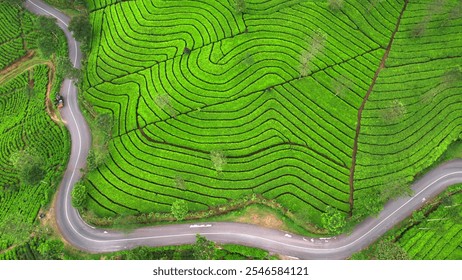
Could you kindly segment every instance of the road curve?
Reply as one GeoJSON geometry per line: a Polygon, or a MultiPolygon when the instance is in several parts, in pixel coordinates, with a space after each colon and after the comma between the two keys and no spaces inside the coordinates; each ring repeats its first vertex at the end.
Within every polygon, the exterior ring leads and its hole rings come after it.
{"type": "MultiPolygon", "coordinates": [[[[77,90],[72,81],[66,78],[61,89],[62,94],[67,102],[66,106],[62,109],[61,114],[71,135],[72,145],[70,159],[58,192],[55,211],[58,225],[62,235],[70,244],[82,250],[92,252],[109,252],[132,248],[140,245],[153,246],[160,246],[194,243],[196,234],[201,234],[214,241],[224,243],[234,243],[262,248],[269,251],[303,259],[346,259],[353,253],[362,249],[370,244],[429,200],[451,185],[462,182],[462,160],[457,160],[442,164],[428,173],[412,185],[414,196],[402,198],[387,203],[378,217],[367,219],[357,226],[351,234],[328,238],[311,238],[280,231],[247,224],[233,223],[208,223],[171,225],[140,228],[128,233],[95,228],[90,226],[83,221],[76,210],[71,206],[70,195],[73,186],[82,176],[80,170],[85,167],[87,157],[91,141],[89,129],[79,109],[77,101],[77,90]]],[[[50,16],[56,18],[59,26],[65,32],[69,47],[69,55],[74,67],[80,68],[81,53],[79,46],[67,28],[70,19],[62,13],[39,0],[27,0],[24,5],[30,11],[36,14],[50,16]]]]}

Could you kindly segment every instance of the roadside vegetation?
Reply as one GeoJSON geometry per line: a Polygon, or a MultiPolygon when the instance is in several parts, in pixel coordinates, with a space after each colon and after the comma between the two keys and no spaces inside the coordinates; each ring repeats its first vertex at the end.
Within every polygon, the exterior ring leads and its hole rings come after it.
{"type": "Polygon", "coordinates": [[[234,244],[217,244],[199,235],[196,236],[196,242],[190,245],[169,246],[159,247],[139,247],[129,250],[125,250],[113,253],[97,254],[90,254],[78,251],[64,244],[61,240],[50,235],[45,238],[34,238],[27,243],[16,247],[5,252],[0,252],[0,260],[278,260],[279,256],[270,254],[266,251],[261,249],[234,244]]]}
{"type": "Polygon", "coordinates": [[[387,260],[402,259],[425,260],[460,260],[462,257],[462,189],[462,185],[458,185],[447,188],[449,189],[432,201],[427,202],[423,209],[418,210],[410,217],[366,249],[353,255],[351,259],[380,259],[387,260]]]}

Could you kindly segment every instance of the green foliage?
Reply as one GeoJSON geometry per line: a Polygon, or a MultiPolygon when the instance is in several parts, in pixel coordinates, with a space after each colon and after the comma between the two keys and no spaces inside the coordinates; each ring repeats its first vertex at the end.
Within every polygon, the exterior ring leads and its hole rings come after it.
{"type": "Polygon", "coordinates": [[[36,151],[30,150],[22,150],[12,154],[10,160],[17,171],[22,184],[32,186],[36,185],[44,179],[46,172],[44,168],[45,163],[43,159],[36,151]]]}
{"type": "Polygon", "coordinates": [[[0,3],[7,3],[13,5],[21,6],[24,1],[25,0],[1,0],[0,3]]]}
{"type": "Polygon", "coordinates": [[[53,6],[60,8],[68,9],[71,8],[80,9],[78,10],[84,9],[87,5],[87,1],[83,0],[43,0],[53,6]]]}
{"type": "Polygon", "coordinates": [[[62,35],[62,30],[60,30],[56,23],[56,20],[48,17],[40,16],[36,22],[36,29],[38,30],[37,43],[36,43],[43,57],[48,58],[54,53],[58,51],[60,47],[61,41],[59,37],[62,35]]]}
{"type": "Polygon", "coordinates": [[[179,221],[181,221],[185,218],[189,211],[188,204],[183,200],[177,200],[172,204],[171,208],[171,212],[174,217],[179,221]]]}
{"type": "Polygon", "coordinates": [[[161,94],[163,95],[157,95],[155,98],[155,102],[161,109],[166,111],[171,117],[176,118],[177,114],[177,112],[172,105],[169,95],[165,94],[161,94]]]}
{"type": "Polygon", "coordinates": [[[0,217],[0,224],[6,225],[6,232],[0,234],[0,250],[5,250],[8,246],[22,244],[29,240],[35,219],[40,208],[47,205],[59,180],[60,174],[64,169],[69,149],[68,135],[64,128],[57,125],[51,120],[44,109],[44,103],[48,80],[48,66],[40,65],[13,78],[0,86],[0,197],[2,213],[0,217]],[[29,88],[33,89],[34,95],[29,94],[29,88]]]}
{"type": "Polygon", "coordinates": [[[387,122],[394,122],[399,120],[404,117],[405,113],[406,113],[406,109],[404,105],[401,101],[397,100],[392,100],[394,101],[391,101],[389,106],[383,108],[382,115],[383,119],[387,122]]]}
{"type": "Polygon", "coordinates": [[[223,169],[227,162],[226,159],[226,157],[223,151],[219,150],[217,151],[212,151],[210,154],[211,159],[213,166],[213,168],[218,172],[216,173],[220,173],[224,170],[223,169]]]}
{"type": "Polygon", "coordinates": [[[47,239],[41,243],[40,244],[37,249],[40,254],[42,255],[43,259],[50,260],[58,260],[63,259],[64,249],[64,245],[62,241],[57,239],[47,239]]]}
{"type": "Polygon", "coordinates": [[[21,244],[27,241],[32,233],[34,226],[29,222],[22,219],[24,218],[20,215],[11,213],[11,214],[1,220],[0,221],[0,233],[1,241],[7,243],[5,247],[9,246],[13,244],[21,244]]]}
{"type": "Polygon", "coordinates": [[[214,259],[216,252],[216,247],[215,243],[198,234],[197,236],[196,234],[196,242],[193,246],[193,255],[194,259],[199,260],[210,260],[214,259]]]}
{"type": "Polygon", "coordinates": [[[179,189],[184,190],[186,189],[186,184],[184,179],[178,176],[176,176],[174,180],[175,182],[175,187],[179,189]]]}
{"type": "Polygon", "coordinates": [[[224,244],[220,246],[222,249],[227,251],[231,253],[238,254],[250,259],[257,259],[262,260],[269,259],[270,257],[268,252],[262,249],[258,248],[249,247],[241,245],[235,244],[224,244]]]}
{"type": "MultiPolygon", "coordinates": [[[[382,187],[404,177],[407,185],[415,175],[431,164],[460,133],[462,119],[456,104],[460,104],[460,85],[456,83],[437,94],[431,104],[422,106],[421,95],[440,83],[442,74],[460,64],[461,49],[457,18],[443,29],[436,28],[443,20],[442,15],[432,18],[431,26],[421,38],[409,38],[413,24],[423,17],[422,5],[409,4],[398,22],[405,3],[387,0],[344,3],[342,10],[334,13],[326,9],[328,4],[314,5],[298,0],[246,1],[248,11],[243,15],[233,11],[234,0],[223,6],[220,1],[184,1],[180,7],[167,0],[160,6],[143,0],[114,4],[111,9],[103,9],[108,1],[89,1],[92,27],[92,42],[82,86],[83,93],[96,112],[111,112],[114,122],[111,140],[108,144],[109,154],[99,168],[88,173],[90,199],[87,208],[101,217],[155,212],[159,215],[172,212],[169,203],[180,197],[186,200],[190,211],[203,213],[254,193],[276,201],[292,213],[308,213],[311,222],[321,225],[321,215],[328,205],[344,213],[349,212],[349,181],[359,108],[371,83],[375,83],[362,115],[354,182],[354,212],[362,217],[381,210],[385,197],[393,197],[382,187]],[[373,79],[395,29],[393,45],[377,78],[373,79]],[[382,113],[385,107],[398,116],[397,121],[383,121],[382,113]],[[154,15],[135,22],[129,18],[140,18],[139,11],[149,11],[154,15]],[[188,189],[184,190],[174,180],[178,176],[186,180],[188,189]],[[226,157],[212,157],[211,151],[221,151],[226,157]],[[169,18],[176,23],[170,26],[161,18],[169,18]],[[368,2],[375,8],[367,13],[368,2]],[[176,119],[168,110],[175,108],[176,119]],[[192,51],[185,55],[185,47],[192,51]]],[[[453,9],[454,1],[445,8],[453,9]]]]}
{"type": "Polygon", "coordinates": [[[77,81],[80,77],[80,70],[73,67],[72,63],[70,61],[67,57],[57,57],[56,60],[56,65],[57,69],[59,69],[61,75],[66,78],[73,79],[77,79],[77,81]]]}
{"type": "Polygon", "coordinates": [[[86,207],[87,199],[88,201],[88,193],[86,187],[83,183],[76,183],[74,187],[71,194],[73,208],[74,207],[78,209],[82,209],[86,207]]]}
{"type": "Polygon", "coordinates": [[[308,47],[302,51],[300,59],[301,66],[300,71],[300,78],[305,77],[313,70],[312,62],[317,55],[324,49],[326,43],[327,37],[322,31],[318,30],[313,33],[313,34],[308,40],[308,47]]]}
{"type": "Polygon", "coordinates": [[[75,39],[81,43],[81,48],[85,54],[87,52],[89,47],[92,31],[91,25],[89,21],[89,16],[84,13],[77,16],[74,16],[70,21],[68,29],[72,32],[75,39]]]}
{"type": "Polygon", "coordinates": [[[241,14],[246,12],[246,0],[233,0],[234,2],[234,7],[237,14],[241,14]]]}
{"type": "Polygon", "coordinates": [[[10,0],[12,1],[0,1],[0,70],[26,54],[26,51],[23,47],[23,41],[21,36],[26,36],[29,34],[29,30],[22,26],[21,22],[26,20],[25,19],[21,12],[21,8],[17,1],[10,0]]]}
{"type": "Polygon", "coordinates": [[[415,211],[411,217],[401,223],[400,226],[389,231],[386,235],[363,251],[353,255],[352,259],[420,259],[429,260],[460,259],[460,252],[459,248],[462,243],[462,237],[459,233],[462,229],[462,224],[458,222],[462,213],[462,185],[459,184],[448,188],[445,192],[432,201],[430,201],[421,209],[415,211]]]}
{"type": "Polygon", "coordinates": [[[92,148],[89,152],[87,159],[87,167],[88,171],[94,170],[104,163],[108,155],[108,143],[112,135],[112,130],[113,124],[111,115],[107,114],[96,114],[96,117],[91,121],[92,139],[92,148]]]}
{"type": "Polygon", "coordinates": [[[405,260],[409,259],[409,257],[405,251],[396,243],[386,240],[381,240],[373,249],[373,259],[382,260],[405,260]]]}
{"type": "Polygon", "coordinates": [[[383,201],[381,197],[381,193],[380,190],[375,189],[366,190],[361,192],[362,196],[359,198],[355,199],[355,202],[353,210],[353,218],[358,221],[365,217],[377,215],[383,208],[383,201]]]}
{"type": "Polygon", "coordinates": [[[333,11],[338,11],[342,9],[344,4],[344,1],[342,0],[327,0],[328,3],[328,7],[333,11]]]}
{"type": "Polygon", "coordinates": [[[346,215],[340,211],[336,209],[329,206],[326,207],[326,212],[321,215],[321,218],[323,226],[326,229],[332,234],[340,234],[346,225],[346,215]]]}

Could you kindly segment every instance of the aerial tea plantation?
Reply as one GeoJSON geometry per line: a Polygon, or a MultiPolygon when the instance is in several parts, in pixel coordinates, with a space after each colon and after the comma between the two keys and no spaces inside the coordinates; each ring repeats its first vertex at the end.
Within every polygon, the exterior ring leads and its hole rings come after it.
{"type": "Polygon", "coordinates": [[[137,0],[131,1],[89,0],[92,40],[83,80],[83,96],[101,114],[109,114],[113,120],[112,136],[107,144],[109,152],[103,163],[87,174],[85,181],[89,190],[88,209],[101,216],[108,216],[170,211],[172,203],[180,199],[186,201],[191,211],[204,211],[254,193],[275,201],[292,212],[303,216],[311,222],[319,223],[321,214],[330,206],[344,213],[360,216],[372,213],[374,205],[383,203],[387,198],[386,188],[405,187],[417,173],[430,166],[461,133],[461,103],[462,23],[460,1],[446,0],[435,6],[434,1],[358,0],[339,1],[341,5],[329,5],[333,1],[285,0],[232,0],[164,1],[137,0]]]}
{"type": "Polygon", "coordinates": [[[15,60],[25,55],[27,50],[35,48],[35,34],[33,31],[33,21],[32,16],[28,13],[26,13],[17,7],[5,2],[0,2],[0,70],[11,63],[15,60]]]}
{"type": "Polygon", "coordinates": [[[0,187],[0,250],[6,249],[13,244],[27,241],[32,230],[32,226],[38,215],[40,208],[48,203],[53,195],[61,173],[65,166],[66,154],[69,149],[69,141],[67,133],[62,126],[59,126],[52,121],[45,110],[45,96],[47,89],[49,68],[45,65],[40,65],[0,85],[0,187]],[[20,241],[18,235],[24,236],[20,241]]]}
{"type": "Polygon", "coordinates": [[[68,134],[63,125],[53,122],[46,110],[46,94],[53,96],[59,88],[52,63],[41,58],[37,49],[38,34],[36,23],[37,18],[18,5],[5,1],[0,1],[0,259],[34,258],[32,253],[38,242],[33,239],[40,235],[37,227],[40,210],[44,210],[53,196],[67,162],[69,148],[70,144],[68,134]]]}

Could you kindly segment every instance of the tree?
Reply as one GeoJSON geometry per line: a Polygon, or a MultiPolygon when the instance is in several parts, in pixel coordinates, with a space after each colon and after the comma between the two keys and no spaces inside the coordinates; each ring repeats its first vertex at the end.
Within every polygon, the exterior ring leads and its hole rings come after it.
{"type": "Polygon", "coordinates": [[[405,180],[401,179],[397,180],[395,180],[383,186],[380,192],[380,196],[381,200],[385,203],[391,199],[395,199],[404,195],[411,196],[413,193],[412,189],[411,189],[409,184],[407,184],[405,180]]]}
{"type": "Polygon", "coordinates": [[[70,58],[64,57],[58,57],[56,60],[57,68],[64,76],[65,77],[71,79],[78,79],[80,76],[80,72],[78,69],[74,68],[72,64],[69,59],[70,58]]]}
{"type": "Polygon", "coordinates": [[[353,212],[353,219],[357,221],[361,220],[361,219],[369,216],[378,214],[383,208],[383,202],[380,197],[380,190],[377,188],[373,188],[371,189],[367,189],[362,191],[362,195],[355,200],[353,212]]]}
{"type": "Polygon", "coordinates": [[[343,7],[343,0],[327,0],[328,4],[328,7],[333,11],[337,11],[342,9],[343,7]]]}
{"type": "Polygon", "coordinates": [[[156,96],[154,100],[157,105],[161,109],[166,111],[171,117],[176,118],[177,114],[177,112],[172,105],[171,100],[168,94],[160,94],[156,96]]]}
{"type": "Polygon", "coordinates": [[[36,29],[39,30],[37,38],[37,45],[40,51],[44,57],[49,57],[58,50],[60,43],[59,36],[62,32],[57,25],[56,20],[48,17],[40,16],[36,22],[36,29]]]}
{"type": "Polygon", "coordinates": [[[412,37],[416,38],[418,37],[422,37],[427,29],[429,23],[431,18],[429,15],[426,15],[421,21],[417,23],[411,31],[411,33],[412,37]]]}
{"type": "Polygon", "coordinates": [[[255,62],[254,57],[250,54],[246,54],[246,55],[243,62],[248,66],[252,66],[255,62]]]}
{"type": "Polygon", "coordinates": [[[82,183],[76,183],[74,187],[71,194],[73,208],[74,207],[78,209],[82,209],[85,208],[88,200],[88,192],[86,186],[82,183]]]}
{"type": "Polygon", "coordinates": [[[180,221],[184,220],[189,211],[188,205],[187,205],[186,201],[182,200],[177,200],[172,204],[171,208],[171,212],[175,218],[179,221],[180,221]]]}
{"type": "Polygon", "coordinates": [[[186,185],[184,179],[182,177],[178,176],[177,175],[174,179],[175,183],[175,187],[179,189],[184,190],[186,189],[186,185]]]}
{"type": "Polygon", "coordinates": [[[149,248],[145,246],[140,246],[142,247],[137,247],[131,250],[126,251],[124,254],[124,259],[127,260],[147,260],[151,259],[150,249],[149,248]]]}
{"type": "Polygon", "coordinates": [[[302,51],[300,58],[300,65],[301,63],[300,72],[300,78],[305,77],[309,74],[311,61],[322,51],[325,45],[326,37],[327,36],[318,30],[307,40],[308,44],[307,48],[302,51]]]}
{"type": "Polygon", "coordinates": [[[210,154],[212,163],[215,170],[219,173],[220,173],[224,170],[223,169],[227,162],[226,161],[226,157],[222,150],[218,150],[216,151],[212,151],[210,154]]]}
{"type": "Polygon", "coordinates": [[[396,99],[391,102],[391,103],[389,107],[382,109],[382,118],[387,122],[391,122],[396,121],[400,119],[404,116],[406,112],[406,108],[402,102],[396,99]]]}
{"type": "Polygon", "coordinates": [[[405,260],[409,259],[409,257],[407,253],[397,244],[389,240],[382,240],[376,244],[374,247],[373,252],[373,258],[377,259],[378,260],[405,260]]]}
{"type": "Polygon", "coordinates": [[[10,160],[17,171],[22,184],[32,186],[36,185],[43,180],[46,174],[44,167],[45,167],[45,163],[42,157],[33,150],[24,150],[11,154],[10,160]]]}
{"type": "Polygon", "coordinates": [[[412,221],[416,223],[422,222],[425,217],[425,216],[424,212],[420,210],[417,210],[413,212],[412,217],[412,221]]]}
{"type": "Polygon", "coordinates": [[[460,68],[461,67],[454,67],[444,73],[442,77],[442,81],[444,84],[451,85],[462,81],[462,72],[460,68]]]}
{"type": "Polygon", "coordinates": [[[321,219],[323,227],[329,231],[329,233],[334,234],[340,234],[346,225],[346,215],[337,209],[330,206],[327,206],[325,212],[321,215],[321,219]]]}
{"type": "Polygon", "coordinates": [[[347,78],[344,76],[342,75],[335,78],[332,83],[332,90],[335,94],[337,96],[342,97],[340,98],[344,97],[347,92],[351,90],[352,86],[353,83],[347,78]]]}
{"type": "Polygon", "coordinates": [[[241,14],[246,12],[246,4],[245,0],[234,0],[234,7],[237,14],[241,14]]]}
{"type": "Polygon", "coordinates": [[[52,260],[56,260],[63,259],[64,247],[64,246],[63,242],[57,239],[46,239],[44,242],[40,243],[40,244],[37,249],[44,259],[52,260]]]}
{"type": "Polygon", "coordinates": [[[194,259],[199,260],[210,260],[214,259],[216,252],[216,248],[215,243],[198,234],[196,236],[196,242],[193,246],[193,255],[194,259]]]}
{"type": "Polygon", "coordinates": [[[425,93],[423,94],[421,98],[422,102],[427,103],[431,102],[436,96],[436,95],[453,86],[457,83],[462,81],[462,72],[460,68],[459,67],[455,67],[445,72],[440,78],[440,83],[435,87],[429,90],[425,93]]]}
{"type": "Polygon", "coordinates": [[[70,22],[68,27],[71,32],[72,32],[75,39],[83,44],[88,44],[89,40],[91,37],[91,33],[92,29],[89,20],[88,14],[81,14],[81,15],[73,17],[70,22]]]}

